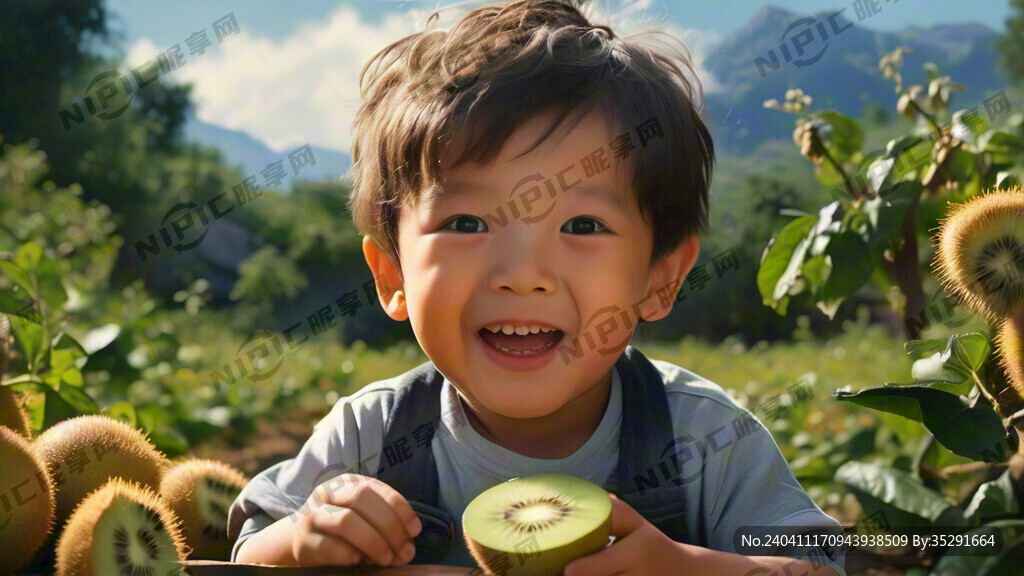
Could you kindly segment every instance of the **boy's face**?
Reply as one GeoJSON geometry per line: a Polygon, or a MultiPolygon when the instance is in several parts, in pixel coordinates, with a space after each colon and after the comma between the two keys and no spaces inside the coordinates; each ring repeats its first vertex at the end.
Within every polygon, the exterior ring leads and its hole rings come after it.
{"type": "Polygon", "coordinates": [[[409,319],[419,344],[438,369],[453,382],[475,411],[485,411],[512,418],[538,418],[569,409],[589,391],[609,381],[611,368],[623,351],[640,315],[647,321],[664,317],[670,310],[655,291],[686,275],[698,255],[696,236],[651,266],[653,233],[642,217],[633,191],[624,184],[625,162],[612,158],[607,145],[613,140],[603,117],[592,111],[560,142],[561,131],[554,133],[528,155],[512,159],[537,140],[549,124],[550,116],[538,116],[517,129],[494,161],[486,165],[465,164],[448,171],[434,198],[427,192],[416,205],[402,209],[398,224],[399,268],[367,238],[363,249],[377,279],[381,302],[395,320],[409,319]],[[549,328],[562,332],[524,336],[493,334],[488,327],[549,328]],[[603,148],[610,168],[588,177],[581,163],[603,148]],[[540,183],[541,195],[524,192],[540,183]],[[573,348],[573,355],[563,354],[562,345],[573,348]],[[402,288],[391,292],[382,283],[402,288]],[[540,179],[549,179],[553,188],[546,187],[540,179]]]}

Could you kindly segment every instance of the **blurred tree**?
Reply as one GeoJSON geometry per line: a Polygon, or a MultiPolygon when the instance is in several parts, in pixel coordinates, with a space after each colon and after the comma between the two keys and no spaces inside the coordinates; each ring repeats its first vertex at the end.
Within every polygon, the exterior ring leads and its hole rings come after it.
{"type": "Polygon", "coordinates": [[[997,47],[1001,54],[1001,63],[1015,82],[1020,83],[1024,80],[1024,0],[1010,0],[1011,15],[1006,21],[1007,32],[997,42],[997,47]]]}

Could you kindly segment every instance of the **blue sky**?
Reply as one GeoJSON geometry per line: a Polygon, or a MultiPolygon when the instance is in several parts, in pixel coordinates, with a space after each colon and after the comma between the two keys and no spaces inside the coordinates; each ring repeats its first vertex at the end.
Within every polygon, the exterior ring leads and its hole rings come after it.
{"type": "MultiPolygon", "coordinates": [[[[108,0],[108,8],[120,17],[129,44],[147,36],[159,45],[172,44],[195,29],[197,23],[210,22],[230,12],[234,12],[241,26],[267,38],[279,40],[288,36],[303,25],[322,21],[341,5],[353,6],[369,22],[378,24],[385,12],[400,13],[411,7],[427,8],[437,3],[424,0],[292,0],[288,2],[263,0],[177,0],[173,2],[158,2],[154,0],[108,0]]],[[[927,27],[942,23],[979,22],[999,31],[1005,30],[1004,22],[1009,13],[1009,0],[875,0],[881,9],[876,16],[864,22],[865,27],[880,30],[897,30],[911,26],[927,27]]],[[[683,28],[695,28],[719,35],[727,35],[742,26],[765,4],[764,0],[713,0],[698,3],[694,0],[652,0],[647,11],[656,14],[665,11],[669,20],[683,28]]],[[[840,1],[824,0],[777,0],[774,4],[795,12],[811,13],[847,7],[850,13],[855,0],[840,1]]],[[[600,0],[603,5],[609,0],[600,0]]]]}
{"type": "MultiPolygon", "coordinates": [[[[121,50],[127,61],[121,72],[153,60],[178,44],[185,63],[166,75],[171,82],[192,83],[196,113],[201,120],[248,133],[280,151],[308,143],[344,151],[350,150],[352,121],[361,101],[357,81],[363,66],[375,53],[401,37],[422,30],[427,15],[439,6],[451,6],[454,0],[291,0],[287,2],[263,0],[176,0],[172,2],[149,0],[107,0],[113,29],[122,35],[121,50]],[[238,24],[238,33],[217,41],[212,23],[231,12],[238,24]],[[204,30],[213,43],[201,54],[191,52],[186,40],[193,34],[204,30]]],[[[683,40],[692,50],[698,73],[707,92],[724,89],[700,65],[710,45],[746,24],[764,5],[763,0],[596,0],[594,20],[610,25],[620,37],[652,26],[683,40]]],[[[804,14],[847,8],[846,16],[856,22],[855,3],[874,2],[879,11],[859,25],[878,30],[897,30],[912,26],[927,27],[944,23],[979,22],[1002,33],[1009,10],[1009,0],[779,0],[786,9],[804,14]]],[[[488,4],[491,0],[460,0],[466,10],[454,9],[441,18],[440,27],[449,27],[471,7],[488,4]]]]}

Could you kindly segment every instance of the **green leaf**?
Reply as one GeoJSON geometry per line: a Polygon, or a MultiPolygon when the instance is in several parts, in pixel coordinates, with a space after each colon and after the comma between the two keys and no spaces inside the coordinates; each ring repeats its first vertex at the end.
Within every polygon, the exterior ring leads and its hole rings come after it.
{"type": "MultiPolygon", "coordinates": [[[[930,576],[1012,576],[1024,573],[1024,520],[1003,520],[988,524],[985,526],[998,528],[1003,534],[1003,546],[1000,552],[995,554],[979,550],[977,555],[964,555],[952,550],[939,558],[935,564],[930,576]]],[[[965,534],[975,534],[980,532],[980,527],[967,532],[965,534]]]]}
{"type": "Polygon", "coordinates": [[[113,405],[106,410],[106,414],[112,418],[126,423],[134,428],[138,428],[138,423],[135,408],[130,402],[122,401],[113,405]]]}
{"type": "MultiPolygon", "coordinates": [[[[19,287],[25,291],[25,298],[36,299],[36,287],[29,273],[11,259],[9,254],[4,257],[0,257],[0,274],[4,275],[19,287]]],[[[16,313],[16,310],[6,310],[5,312],[12,314],[16,313]]]]}
{"type": "Polygon", "coordinates": [[[951,336],[940,351],[936,345],[937,341],[927,341],[921,344],[906,344],[907,353],[915,360],[912,370],[912,377],[918,381],[938,381],[958,385],[953,389],[957,395],[967,395],[973,387],[976,379],[981,379],[980,374],[989,351],[988,337],[980,333],[975,332],[951,336]]]}
{"type": "Polygon", "coordinates": [[[946,511],[953,507],[941,494],[924,486],[920,481],[909,474],[898,469],[871,463],[852,461],[844,464],[836,471],[835,481],[848,486],[861,503],[866,515],[871,516],[879,512],[883,513],[890,524],[896,526],[930,524],[942,517],[948,517],[946,511]]]}
{"type": "Polygon", "coordinates": [[[54,340],[53,347],[54,350],[63,350],[67,351],[76,359],[82,358],[88,355],[88,354],[82,345],[76,340],[65,332],[60,332],[54,340]]]}
{"type": "Polygon", "coordinates": [[[1019,155],[1024,147],[1020,139],[1009,134],[995,130],[990,130],[979,137],[978,142],[978,146],[984,153],[988,154],[992,163],[998,165],[1004,164],[1008,165],[1013,164],[1016,156],[1019,155]]]}
{"type": "Polygon", "coordinates": [[[797,281],[809,243],[807,235],[819,221],[818,215],[808,215],[796,219],[785,226],[771,241],[765,251],[758,273],[757,282],[764,304],[773,308],[781,315],[785,314],[789,296],[800,292],[797,281]]]}
{"type": "Polygon", "coordinates": [[[890,187],[881,195],[868,199],[862,204],[861,209],[869,218],[873,229],[872,238],[873,242],[881,241],[898,232],[902,224],[907,209],[913,199],[921,194],[923,188],[918,181],[905,181],[890,187]]]}
{"type": "Polygon", "coordinates": [[[965,509],[964,514],[966,519],[983,523],[997,517],[1014,516],[1020,511],[1020,506],[1017,500],[1011,478],[1008,470],[994,480],[981,484],[965,509]]]}
{"type": "Polygon", "coordinates": [[[967,109],[963,109],[953,113],[951,131],[953,136],[965,142],[975,152],[982,151],[978,144],[978,140],[980,136],[991,128],[989,124],[982,116],[971,110],[967,109]]]}
{"type": "Polygon", "coordinates": [[[41,324],[24,319],[17,319],[11,318],[11,324],[15,343],[20,347],[25,356],[29,371],[35,373],[46,356],[47,350],[47,337],[45,328],[41,324]]]}
{"type": "Polygon", "coordinates": [[[835,392],[833,398],[877,410],[896,414],[921,423],[933,434],[940,443],[954,453],[974,460],[999,461],[1008,451],[1005,431],[999,418],[989,405],[977,401],[972,406],[965,398],[930,385],[908,384],[888,384],[882,387],[868,388],[855,393],[840,391],[835,392]]]}
{"type": "Polygon", "coordinates": [[[21,246],[15,254],[14,261],[18,266],[27,271],[34,271],[37,267],[43,255],[43,250],[39,245],[33,242],[27,242],[21,246]]]}
{"type": "Polygon", "coordinates": [[[44,391],[44,414],[42,426],[44,430],[59,422],[82,415],[98,413],[98,407],[93,400],[84,393],[81,389],[68,386],[58,391],[48,388],[44,391]]]}
{"type": "Polygon", "coordinates": [[[839,306],[844,300],[858,291],[870,278],[875,266],[875,261],[868,245],[861,236],[853,232],[843,232],[830,237],[826,251],[827,258],[833,263],[838,263],[838,266],[833,265],[830,275],[817,297],[819,307],[831,320],[839,306]]]}
{"type": "Polygon", "coordinates": [[[961,148],[949,151],[941,173],[946,175],[949,180],[963,183],[978,177],[978,155],[961,148]]]}
{"type": "Polygon", "coordinates": [[[827,122],[832,128],[831,133],[825,141],[825,146],[836,161],[841,164],[849,160],[855,153],[860,151],[863,144],[863,134],[859,125],[856,121],[835,110],[829,110],[811,115],[827,122]]]}

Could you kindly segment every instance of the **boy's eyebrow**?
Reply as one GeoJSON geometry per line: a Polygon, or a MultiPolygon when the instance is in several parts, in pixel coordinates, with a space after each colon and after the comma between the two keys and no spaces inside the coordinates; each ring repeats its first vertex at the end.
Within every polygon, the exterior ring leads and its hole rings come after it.
{"type": "MultiPolygon", "coordinates": [[[[587,197],[591,197],[624,211],[629,209],[622,195],[603,185],[581,184],[562,190],[557,179],[551,179],[551,183],[554,187],[556,198],[564,194],[571,193],[587,197]]],[[[475,191],[479,191],[482,187],[475,184],[459,181],[450,181],[443,184],[437,184],[427,189],[422,196],[425,205],[429,207],[435,207],[443,201],[444,197],[471,197],[475,191]]],[[[548,188],[542,184],[541,188],[542,192],[541,201],[548,197],[548,188]]],[[[522,191],[529,190],[533,186],[523,186],[522,191]]],[[[516,196],[510,195],[509,200],[511,200],[516,196]]]]}

